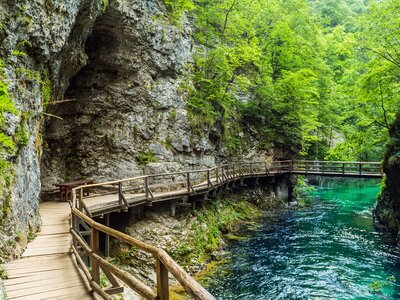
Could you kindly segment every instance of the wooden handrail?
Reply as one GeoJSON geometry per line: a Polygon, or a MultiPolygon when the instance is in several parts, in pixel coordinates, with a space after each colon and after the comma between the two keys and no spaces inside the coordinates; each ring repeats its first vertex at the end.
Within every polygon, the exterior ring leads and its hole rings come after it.
{"type": "MultiPolygon", "coordinates": [[[[180,175],[185,176],[186,172],[193,173],[199,173],[203,172],[212,171],[218,168],[222,168],[228,166],[240,164],[240,165],[247,164],[260,164],[264,165],[266,163],[263,161],[258,161],[256,162],[237,162],[230,164],[225,164],[206,169],[193,170],[172,172],[166,173],[154,174],[142,175],[130,178],[123,179],[91,184],[83,185],[74,188],[74,190],[85,188],[90,188],[102,186],[107,185],[116,185],[120,183],[142,179],[147,178],[167,176],[180,175]]],[[[293,162],[290,160],[286,160],[282,161],[275,161],[267,162],[267,164],[277,164],[288,163],[293,162]]]]}
{"type": "MultiPolygon", "coordinates": [[[[189,294],[196,299],[203,300],[214,300],[215,298],[203,287],[196,281],[173,260],[165,251],[161,249],[143,242],[121,232],[106,226],[95,221],[75,208],[72,208],[72,212],[73,216],[77,217],[93,228],[99,231],[115,238],[123,242],[136,247],[146,252],[151,254],[162,263],[165,268],[173,275],[189,294]]],[[[93,258],[102,263],[105,264],[105,260],[100,258],[98,254],[90,254],[93,258]]],[[[74,238],[79,240],[79,236],[72,230],[74,238]]],[[[92,253],[92,249],[86,248],[87,252],[92,253]]],[[[79,242],[83,243],[82,240],[79,242]]]]}
{"type": "Polygon", "coordinates": [[[313,163],[329,163],[344,164],[342,163],[349,164],[366,164],[377,165],[381,165],[381,163],[379,162],[362,162],[344,161],[322,161],[318,160],[314,161],[306,160],[293,160],[294,163],[302,162],[313,163]]]}

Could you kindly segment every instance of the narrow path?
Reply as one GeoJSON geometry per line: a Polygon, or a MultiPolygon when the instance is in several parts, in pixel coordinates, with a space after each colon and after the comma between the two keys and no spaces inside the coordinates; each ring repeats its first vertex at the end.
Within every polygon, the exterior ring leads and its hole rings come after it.
{"type": "Polygon", "coordinates": [[[69,232],[69,221],[71,212],[69,204],[65,202],[49,202],[40,204],[40,213],[42,220],[42,230],[34,240],[28,246],[23,254],[21,259],[5,264],[5,269],[8,275],[8,279],[4,282],[7,295],[7,299],[27,299],[31,300],[42,299],[93,299],[85,277],[81,275],[70,254],[72,238],[69,232]]]}

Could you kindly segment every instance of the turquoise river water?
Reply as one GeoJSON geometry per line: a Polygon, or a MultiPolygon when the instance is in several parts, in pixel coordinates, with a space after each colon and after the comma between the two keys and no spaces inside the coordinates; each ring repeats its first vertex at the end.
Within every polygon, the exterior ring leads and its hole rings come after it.
{"type": "Polygon", "coordinates": [[[238,299],[242,300],[267,299],[400,299],[400,252],[395,239],[374,229],[371,212],[379,189],[379,181],[370,179],[365,180],[345,179],[326,179],[323,185],[307,197],[305,207],[288,211],[276,212],[268,216],[262,226],[248,233],[251,237],[245,240],[231,243],[228,247],[230,258],[228,263],[219,266],[207,280],[208,288],[219,300],[238,299]]]}

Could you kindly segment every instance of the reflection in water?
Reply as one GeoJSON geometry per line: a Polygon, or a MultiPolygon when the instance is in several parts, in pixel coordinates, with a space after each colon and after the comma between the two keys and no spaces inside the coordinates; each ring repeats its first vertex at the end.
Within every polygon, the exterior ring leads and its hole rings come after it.
{"type": "Polygon", "coordinates": [[[374,230],[371,213],[379,187],[379,182],[375,180],[362,180],[356,179],[338,180],[325,180],[324,185],[310,195],[306,207],[298,210],[271,213],[266,219],[264,224],[258,231],[251,233],[252,237],[245,241],[236,242],[230,245],[231,261],[221,266],[209,279],[208,288],[219,299],[374,299],[400,299],[400,272],[400,253],[393,238],[374,230]]]}

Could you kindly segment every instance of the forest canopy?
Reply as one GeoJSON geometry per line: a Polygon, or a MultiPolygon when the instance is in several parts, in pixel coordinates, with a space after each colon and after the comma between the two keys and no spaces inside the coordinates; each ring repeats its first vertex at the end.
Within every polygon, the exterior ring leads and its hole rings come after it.
{"type": "Polygon", "coordinates": [[[372,1],[354,0],[182,0],[166,2],[173,18],[185,12],[194,20],[195,57],[191,72],[188,107],[193,127],[200,132],[205,127],[218,126],[222,131],[221,141],[229,151],[237,151],[243,144],[244,131],[261,141],[260,148],[282,147],[304,158],[338,160],[381,160],[384,146],[388,139],[388,128],[393,121],[399,105],[400,45],[400,3],[395,0],[372,1]]]}

